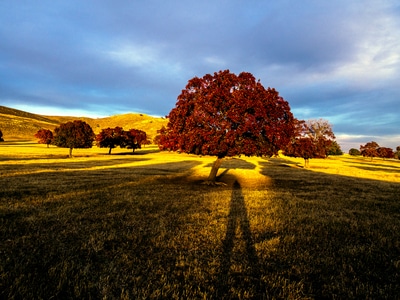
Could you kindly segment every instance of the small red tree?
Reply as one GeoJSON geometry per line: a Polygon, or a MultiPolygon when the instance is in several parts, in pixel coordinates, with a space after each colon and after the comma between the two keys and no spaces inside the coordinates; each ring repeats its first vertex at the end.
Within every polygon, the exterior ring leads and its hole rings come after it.
{"type": "Polygon", "coordinates": [[[309,167],[309,159],[314,158],[326,158],[328,155],[334,141],[335,137],[331,126],[327,120],[320,119],[320,120],[297,121],[296,126],[296,137],[284,148],[284,154],[288,156],[301,157],[305,160],[305,167],[309,167]]]}
{"type": "Polygon", "coordinates": [[[378,157],[378,149],[380,146],[375,141],[371,141],[364,145],[360,145],[360,151],[362,156],[371,158],[372,161],[373,157],[378,157]]]}
{"type": "Polygon", "coordinates": [[[54,130],[54,135],[53,144],[59,147],[70,148],[69,155],[72,158],[72,150],[75,148],[91,148],[95,139],[95,135],[91,127],[86,122],[79,120],[75,120],[75,121],[62,124],[54,130]]]}
{"type": "Polygon", "coordinates": [[[280,148],[287,144],[294,131],[293,117],[288,103],[281,97],[275,89],[265,89],[260,82],[256,80],[252,74],[244,72],[237,75],[225,70],[212,75],[207,74],[201,78],[196,77],[190,80],[185,88],[178,97],[176,105],[168,115],[169,121],[167,128],[160,131],[160,149],[165,150],[179,151],[201,155],[210,155],[218,157],[214,163],[207,182],[215,183],[217,173],[224,157],[243,154],[248,156],[255,155],[259,156],[276,154],[280,148]]]}
{"type": "Polygon", "coordinates": [[[111,154],[111,150],[116,147],[121,145],[123,142],[125,137],[124,134],[123,128],[119,127],[114,127],[116,128],[112,128],[102,129],[100,133],[96,135],[96,143],[98,147],[103,148],[109,148],[109,154],[111,154]]]}
{"type": "Polygon", "coordinates": [[[315,158],[315,146],[310,138],[300,137],[299,138],[295,138],[292,142],[287,145],[284,151],[284,155],[289,156],[296,157],[300,157],[304,159],[306,169],[309,165],[309,159],[311,158],[315,158]]]}
{"type": "Polygon", "coordinates": [[[385,147],[380,147],[377,149],[378,157],[385,159],[386,158],[393,158],[395,157],[395,153],[394,153],[393,149],[385,147]]]}
{"type": "Polygon", "coordinates": [[[53,134],[51,130],[45,129],[40,129],[34,136],[39,139],[38,142],[38,143],[42,144],[46,144],[48,148],[51,143],[52,143],[53,139],[53,134]]]}
{"type": "Polygon", "coordinates": [[[131,129],[128,131],[124,131],[123,136],[123,140],[121,144],[122,149],[123,148],[125,147],[133,150],[133,152],[137,149],[141,149],[141,145],[148,144],[149,141],[148,141],[146,132],[136,129],[131,129]]]}

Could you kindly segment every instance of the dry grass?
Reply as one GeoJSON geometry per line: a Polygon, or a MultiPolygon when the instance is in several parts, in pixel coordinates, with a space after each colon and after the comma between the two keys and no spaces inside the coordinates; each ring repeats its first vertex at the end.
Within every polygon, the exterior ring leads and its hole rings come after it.
{"type": "Polygon", "coordinates": [[[3,138],[7,141],[19,139],[30,140],[35,140],[34,135],[41,128],[52,130],[60,124],[78,119],[84,121],[90,125],[96,134],[100,132],[102,128],[115,127],[117,126],[122,127],[126,130],[133,128],[145,131],[151,140],[157,135],[157,131],[163,126],[167,125],[168,119],[149,116],[144,114],[134,114],[132,113],[116,115],[108,117],[100,118],[75,117],[67,116],[44,116],[30,113],[2,106],[0,106],[0,128],[3,134],[3,138]]]}
{"type": "Polygon", "coordinates": [[[312,160],[310,171],[299,167],[296,160],[284,158],[263,159],[255,158],[226,159],[220,171],[220,180],[226,183],[227,187],[210,187],[200,184],[207,176],[214,158],[171,153],[159,153],[153,148],[142,149],[133,155],[125,150],[113,149],[113,155],[105,155],[105,149],[74,149],[74,158],[68,159],[66,149],[33,144],[11,144],[0,145],[0,218],[2,242],[0,246],[0,298],[109,298],[136,299],[166,298],[179,299],[314,299],[394,299],[400,294],[400,186],[396,162],[372,161],[346,157],[327,160],[312,160]]]}

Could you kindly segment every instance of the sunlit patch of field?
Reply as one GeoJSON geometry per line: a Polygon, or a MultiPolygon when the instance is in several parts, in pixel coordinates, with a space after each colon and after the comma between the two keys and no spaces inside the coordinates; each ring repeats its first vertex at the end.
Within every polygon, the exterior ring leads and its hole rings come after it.
{"type": "MultiPolygon", "coordinates": [[[[332,156],[325,159],[311,159],[309,170],[323,173],[362,178],[395,182],[400,182],[400,160],[375,158],[373,159],[356,156],[345,155],[341,156],[332,156]]],[[[289,165],[299,167],[304,167],[304,160],[301,158],[296,158],[281,156],[281,158],[287,160],[289,165]]]]}
{"type": "Polygon", "coordinates": [[[211,187],[200,183],[207,178],[214,158],[157,151],[156,147],[146,147],[134,153],[117,148],[109,156],[106,149],[74,149],[72,158],[68,158],[68,149],[29,143],[0,144],[0,228],[2,239],[0,246],[0,298],[104,298],[137,299],[151,298],[192,299],[311,299],[315,298],[362,299],[397,298],[400,288],[400,186],[395,161],[374,161],[345,157],[310,161],[310,169],[302,169],[302,161],[283,157],[270,159],[237,157],[224,160],[218,177],[226,186],[211,187]]]}

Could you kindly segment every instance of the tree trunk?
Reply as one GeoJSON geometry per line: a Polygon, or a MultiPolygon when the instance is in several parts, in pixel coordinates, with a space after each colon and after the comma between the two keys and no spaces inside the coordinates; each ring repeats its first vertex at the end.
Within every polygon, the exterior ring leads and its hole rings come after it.
{"type": "Polygon", "coordinates": [[[109,148],[109,154],[108,152],[109,156],[111,153],[112,147],[109,148]]]}
{"type": "Polygon", "coordinates": [[[303,167],[308,168],[309,166],[309,158],[305,158],[304,160],[305,162],[305,166],[303,167]]]}
{"type": "Polygon", "coordinates": [[[71,159],[72,155],[72,152],[73,148],[70,148],[69,151],[69,156],[71,159]]]}
{"type": "Polygon", "coordinates": [[[218,157],[214,163],[213,164],[212,168],[208,177],[207,182],[211,183],[215,183],[218,171],[222,163],[223,159],[218,157]]]}

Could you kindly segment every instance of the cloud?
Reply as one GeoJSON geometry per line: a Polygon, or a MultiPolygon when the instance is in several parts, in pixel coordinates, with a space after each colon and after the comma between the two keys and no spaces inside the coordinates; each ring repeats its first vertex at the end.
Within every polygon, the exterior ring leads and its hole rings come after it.
{"type": "Polygon", "coordinates": [[[148,1],[58,1],[42,0],[38,2],[22,1],[18,2],[4,1],[0,3],[0,17],[6,26],[0,27],[0,104],[13,107],[17,105],[49,107],[64,109],[74,107],[80,111],[97,112],[101,115],[134,111],[165,116],[174,106],[178,95],[192,77],[227,69],[237,73],[244,71],[252,72],[264,85],[276,88],[289,103],[297,118],[305,119],[328,118],[339,134],[357,136],[385,136],[396,137],[400,126],[398,107],[400,99],[400,7],[395,0],[320,1],[316,0],[248,1],[193,1],[169,2],[152,0],[148,1]]]}

